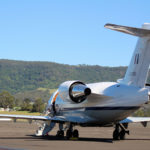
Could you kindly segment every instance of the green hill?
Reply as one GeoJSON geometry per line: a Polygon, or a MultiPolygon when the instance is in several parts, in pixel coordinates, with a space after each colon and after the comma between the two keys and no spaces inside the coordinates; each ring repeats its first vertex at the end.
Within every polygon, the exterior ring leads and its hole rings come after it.
{"type": "Polygon", "coordinates": [[[43,102],[47,102],[50,98],[51,94],[56,91],[56,89],[52,89],[42,88],[38,88],[38,89],[27,91],[17,92],[19,93],[14,94],[14,97],[22,101],[26,98],[28,98],[32,101],[34,101],[39,98],[42,98],[43,102]]]}
{"type": "Polygon", "coordinates": [[[126,67],[102,67],[97,65],[93,66],[87,65],[76,65],[78,66],[67,65],[49,62],[30,62],[24,61],[4,60],[0,60],[0,92],[4,90],[6,90],[13,94],[15,94],[19,92],[22,92],[34,90],[40,87],[43,88],[53,89],[58,87],[60,83],[61,83],[67,80],[80,80],[87,83],[103,81],[115,81],[118,79],[123,77],[126,70],[126,67]]]}
{"type": "MultiPolygon", "coordinates": [[[[40,97],[45,101],[47,101],[54,90],[50,90],[58,88],[59,84],[67,80],[78,80],[82,81],[86,83],[96,82],[107,81],[115,81],[123,77],[125,73],[126,69],[126,67],[104,67],[96,65],[95,66],[85,65],[75,65],[77,66],[61,64],[49,62],[32,62],[24,61],[4,60],[0,59],[0,93],[4,90],[8,91],[12,94],[17,98],[19,99],[30,98],[31,100],[35,100],[36,98],[40,97]]],[[[148,81],[150,81],[150,77],[149,76],[148,81]]]]}

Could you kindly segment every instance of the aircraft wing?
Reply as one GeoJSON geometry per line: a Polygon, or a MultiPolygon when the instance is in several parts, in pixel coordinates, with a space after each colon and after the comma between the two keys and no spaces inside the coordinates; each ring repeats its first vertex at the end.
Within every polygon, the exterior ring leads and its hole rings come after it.
{"type": "Polygon", "coordinates": [[[150,122],[150,117],[129,117],[125,119],[119,122],[122,123],[138,123],[138,122],[143,124],[144,123],[150,122]]]}
{"type": "Polygon", "coordinates": [[[0,118],[0,121],[11,121],[11,119],[9,118],[0,118]]]}
{"type": "Polygon", "coordinates": [[[53,120],[54,121],[65,121],[64,118],[59,117],[55,116],[57,117],[43,116],[37,116],[23,115],[14,115],[0,114],[0,118],[9,118],[15,120],[19,119],[34,120],[49,121],[53,120]]]}
{"type": "Polygon", "coordinates": [[[80,123],[85,123],[89,121],[92,121],[92,119],[86,116],[70,116],[72,117],[68,116],[56,116],[52,117],[48,116],[38,116],[22,115],[14,115],[0,114],[0,118],[6,118],[11,119],[15,121],[18,119],[25,119],[30,121],[35,120],[47,121],[60,122],[65,122],[80,123]]]}

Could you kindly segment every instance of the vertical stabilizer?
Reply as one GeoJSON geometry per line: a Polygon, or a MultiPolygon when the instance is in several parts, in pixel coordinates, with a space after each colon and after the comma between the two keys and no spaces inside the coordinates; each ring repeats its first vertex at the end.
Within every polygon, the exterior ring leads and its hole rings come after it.
{"type": "Polygon", "coordinates": [[[129,66],[128,67],[127,71],[124,78],[121,82],[125,84],[130,85],[141,87],[144,87],[147,77],[149,68],[150,60],[150,23],[145,23],[140,30],[140,28],[136,28],[121,26],[108,24],[106,27],[111,29],[126,33],[133,35],[140,37],[139,38],[137,42],[137,44],[134,52],[129,66]]]}

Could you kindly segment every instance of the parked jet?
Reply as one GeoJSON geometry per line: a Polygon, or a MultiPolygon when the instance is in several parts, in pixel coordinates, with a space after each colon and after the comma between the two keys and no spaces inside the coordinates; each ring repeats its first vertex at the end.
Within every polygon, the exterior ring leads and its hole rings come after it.
{"type": "Polygon", "coordinates": [[[124,78],[119,80],[116,82],[102,82],[86,84],[80,81],[67,81],[61,84],[56,92],[52,96],[49,101],[46,110],[46,116],[37,116],[15,115],[0,115],[1,118],[11,118],[15,120],[17,119],[40,120],[44,121],[43,126],[37,131],[36,135],[45,135],[53,129],[56,123],[60,124],[59,125],[59,129],[56,136],[63,137],[65,130],[67,139],[74,137],[78,138],[79,134],[78,130],[74,129],[77,125],[84,127],[107,127],[114,126],[113,139],[116,140],[121,139],[125,139],[125,135],[129,133],[128,127],[128,123],[137,122],[141,122],[145,126],[150,121],[150,117],[129,117],[130,115],[141,107],[149,102],[149,91],[146,82],[150,61],[150,23],[146,23],[140,28],[136,28],[117,25],[111,24],[106,24],[105,27],[114,30],[133,35],[139,37],[137,44],[130,63],[124,78]]]}

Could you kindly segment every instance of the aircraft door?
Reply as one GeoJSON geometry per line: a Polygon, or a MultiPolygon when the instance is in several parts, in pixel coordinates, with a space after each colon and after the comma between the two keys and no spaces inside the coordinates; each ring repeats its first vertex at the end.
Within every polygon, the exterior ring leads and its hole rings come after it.
{"type": "Polygon", "coordinates": [[[53,96],[51,102],[51,110],[53,114],[56,114],[57,113],[57,109],[56,100],[58,96],[58,91],[56,91],[53,96]]]}

